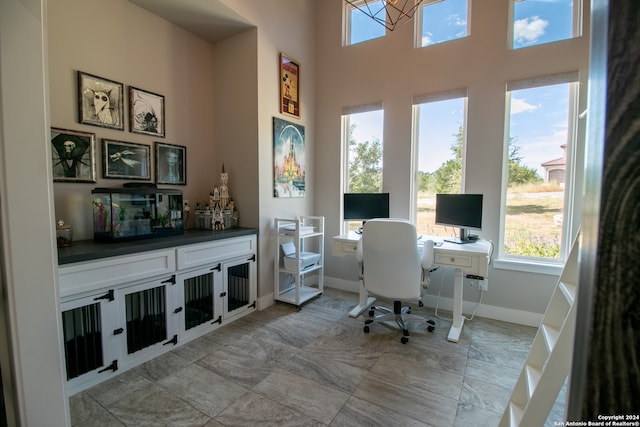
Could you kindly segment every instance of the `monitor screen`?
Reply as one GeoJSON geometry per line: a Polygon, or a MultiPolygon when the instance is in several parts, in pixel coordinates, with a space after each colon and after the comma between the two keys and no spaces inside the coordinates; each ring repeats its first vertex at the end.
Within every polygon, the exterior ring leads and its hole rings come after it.
{"type": "Polygon", "coordinates": [[[355,220],[364,221],[375,218],[389,218],[389,193],[344,193],[344,220],[355,220]]]}
{"type": "Polygon", "coordinates": [[[435,222],[439,225],[445,225],[463,228],[471,228],[481,230],[482,226],[482,216],[483,194],[436,194],[436,209],[435,222]]]}

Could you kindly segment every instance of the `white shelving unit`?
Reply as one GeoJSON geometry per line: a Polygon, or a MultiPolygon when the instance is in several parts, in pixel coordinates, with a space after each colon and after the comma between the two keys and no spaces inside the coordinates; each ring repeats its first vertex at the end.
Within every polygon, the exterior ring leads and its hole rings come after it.
{"type": "Polygon", "coordinates": [[[314,216],[302,216],[297,219],[289,219],[275,218],[276,246],[274,292],[274,300],[295,305],[299,310],[304,302],[322,294],[323,290],[324,268],[324,217],[314,216]],[[294,249],[288,258],[288,269],[285,263],[285,253],[283,249],[283,245],[290,247],[292,243],[294,249]],[[316,254],[317,261],[308,261],[308,253],[316,254]]]}

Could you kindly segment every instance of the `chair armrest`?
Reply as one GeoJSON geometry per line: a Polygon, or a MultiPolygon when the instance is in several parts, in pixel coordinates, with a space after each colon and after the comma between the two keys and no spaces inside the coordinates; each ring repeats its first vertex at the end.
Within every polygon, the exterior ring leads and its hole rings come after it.
{"type": "Polygon", "coordinates": [[[434,261],[434,244],[433,240],[426,240],[423,247],[421,263],[423,269],[428,271],[432,268],[434,261]]]}

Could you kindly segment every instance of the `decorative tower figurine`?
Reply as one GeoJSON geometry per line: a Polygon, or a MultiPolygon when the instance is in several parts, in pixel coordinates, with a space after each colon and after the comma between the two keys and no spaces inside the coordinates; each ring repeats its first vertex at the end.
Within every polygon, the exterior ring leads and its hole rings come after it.
{"type": "Polygon", "coordinates": [[[228,175],[225,170],[224,163],[222,163],[222,170],[220,178],[220,197],[221,207],[224,211],[229,201],[228,184],[228,175]]]}

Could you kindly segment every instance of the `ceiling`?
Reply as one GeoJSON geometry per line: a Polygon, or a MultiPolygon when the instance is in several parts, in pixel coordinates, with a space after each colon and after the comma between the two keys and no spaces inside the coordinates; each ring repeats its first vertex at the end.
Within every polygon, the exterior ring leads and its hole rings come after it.
{"type": "Polygon", "coordinates": [[[132,3],[208,41],[215,43],[251,28],[255,26],[218,0],[128,0],[132,3]]]}

